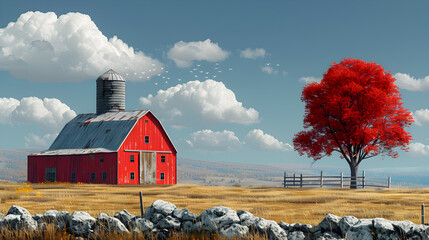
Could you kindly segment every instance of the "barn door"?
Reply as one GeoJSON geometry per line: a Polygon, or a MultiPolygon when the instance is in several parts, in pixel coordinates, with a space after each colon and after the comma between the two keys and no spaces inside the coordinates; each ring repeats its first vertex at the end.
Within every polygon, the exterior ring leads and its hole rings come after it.
{"type": "Polygon", "coordinates": [[[140,155],[140,184],[156,184],[156,153],[152,152],[142,152],[140,155]]]}

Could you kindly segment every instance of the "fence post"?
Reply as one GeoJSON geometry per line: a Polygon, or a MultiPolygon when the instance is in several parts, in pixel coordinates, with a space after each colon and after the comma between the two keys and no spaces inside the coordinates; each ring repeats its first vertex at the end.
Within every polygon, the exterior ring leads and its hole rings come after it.
{"type": "Polygon", "coordinates": [[[303,185],[303,177],[301,172],[300,177],[300,186],[302,189],[303,185]]]}
{"type": "Polygon", "coordinates": [[[293,186],[296,186],[296,175],[294,172],[293,177],[293,186]]]}
{"type": "Polygon", "coordinates": [[[340,183],[342,189],[343,187],[343,172],[341,172],[340,177],[340,183]]]}
{"type": "Polygon", "coordinates": [[[285,171],[284,174],[284,188],[286,188],[286,182],[287,178],[285,177],[287,177],[287,173],[285,171]]]}
{"type": "Polygon", "coordinates": [[[425,205],[423,203],[421,206],[421,215],[422,213],[421,218],[422,224],[424,224],[424,209],[425,205]]]}
{"type": "Polygon", "coordinates": [[[362,175],[363,173],[362,178],[362,185],[364,190],[365,188],[365,171],[363,171],[362,175]]]}
{"type": "Polygon", "coordinates": [[[388,180],[388,188],[390,188],[391,184],[391,177],[389,175],[388,180]]]}
{"type": "Polygon", "coordinates": [[[320,178],[320,186],[322,189],[323,185],[323,171],[321,171],[320,178]]]}
{"type": "Polygon", "coordinates": [[[142,193],[141,190],[139,196],[140,194],[140,203],[141,217],[143,218],[144,213],[143,210],[143,201],[142,200],[143,196],[142,198],[142,193]]]}

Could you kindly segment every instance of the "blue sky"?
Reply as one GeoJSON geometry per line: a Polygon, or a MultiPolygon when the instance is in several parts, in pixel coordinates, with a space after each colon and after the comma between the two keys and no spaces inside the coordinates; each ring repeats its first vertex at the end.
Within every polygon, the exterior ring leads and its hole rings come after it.
{"type": "MultiPolygon", "coordinates": [[[[379,63],[397,78],[405,107],[411,110],[419,123],[408,128],[414,139],[410,153],[401,152],[398,159],[377,157],[364,161],[360,169],[393,168],[405,169],[409,166],[429,167],[426,159],[429,155],[429,54],[428,1],[360,1],[215,1],[133,1],[122,3],[115,1],[45,1],[38,3],[31,1],[1,1],[0,9],[0,149],[47,148],[61,128],[74,114],[95,112],[95,78],[111,67],[127,79],[126,110],[149,109],[162,120],[170,136],[178,148],[180,157],[232,162],[286,164],[309,167],[313,160],[299,156],[290,147],[294,135],[302,129],[304,105],[299,99],[306,81],[319,80],[332,63],[351,57],[379,63]]],[[[314,167],[336,166],[347,169],[346,161],[334,156],[317,162],[314,167]]]]}

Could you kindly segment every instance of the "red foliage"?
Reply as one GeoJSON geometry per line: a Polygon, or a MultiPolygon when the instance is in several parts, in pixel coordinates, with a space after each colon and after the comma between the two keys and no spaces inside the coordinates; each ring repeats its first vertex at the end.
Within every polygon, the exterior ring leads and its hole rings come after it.
{"type": "Polygon", "coordinates": [[[398,153],[393,148],[402,147],[405,151],[412,137],[404,128],[410,126],[413,121],[412,115],[408,110],[403,108],[398,87],[394,84],[395,80],[390,73],[385,71],[382,66],[356,59],[345,59],[338,64],[333,63],[324,76],[320,83],[307,84],[303,91],[301,100],[305,103],[304,130],[296,134],[293,141],[295,150],[301,155],[307,154],[311,158],[318,160],[325,156],[330,156],[334,151],[338,152],[346,159],[350,166],[357,167],[362,160],[379,154],[397,157],[398,153]]]}

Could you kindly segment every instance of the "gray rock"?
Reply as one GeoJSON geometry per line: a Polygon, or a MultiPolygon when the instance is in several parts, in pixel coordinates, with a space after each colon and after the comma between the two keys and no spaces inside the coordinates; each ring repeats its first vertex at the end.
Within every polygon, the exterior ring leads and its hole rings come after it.
{"type": "Polygon", "coordinates": [[[327,233],[327,232],[322,235],[317,237],[316,240],[337,240],[344,239],[338,235],[334,233],[327,233]]]}
{"type": "Polygon", "coordinates": [[[112,217],[111,217],[104,213],[100,213],[100,215],[98,216],[96,224],[99,229],[107,233],[116,233],[121,234],[125,232],[127,233],[129,232],[127,228],[125,226],[119,219],[112,217]]]}
{"type": "Polygon", "coordinates": [[[37,221],[33,219],[33,218],[28,211],[24,208],[14,205],[9,209],[9,210],[1,223],[2,227],[4,227],[8,228],[12,230],[21,229],[25,229],[29,231],[33,231],[37,230],[38,226],[38,225],[37,221]]]}
{"type": "Polygon", "coordinates": [[[50,210],[46,211],[43,215],[43,220],[47,223],[52,223],[57,224],[57,217],[58,211],[54,210],[50,210]]]}
{"type": "Polygon", "coordinates": [[[89,235],[93,232],[93,228],[96,222],[96,219],[89,215],[88,213],[80,211],[75,211],[70,217],[69,221],[69,225],[71,230],[75,235],[80,236],[89,237],[89,235]]]}
{"type": "Polygon", "coordinates": [[[70,217],[69,212],[65,211],[62,211],[57,213],[56,217],[58,224],[58,228],[61,229],[67,228],[69,227],[70,217]]]}
{"type": "Polygon", "coordinates": [[[161,229],[165,229],[169,231],[172,230],[176,231],[180,230],[180,221],[177,219],[171,216],[166,216],[168,217],[164,218],[161,220],[156,224],[156,228],[161,229]]]}
{"type": "Polygon", "coordinates": [[[275,221],[263,219],[264,218],[259,218],[259,219],[255,224],[254,226],[256,229],[260,234],[264,234],[267,233],[271,226],[271,225],[275,224],[276,226],[277,224],[275,221]]]}
{"type": "Polygon", "coordinates": [[[152,205],[148,207],[144,215],[145,217],[145,218],[149,219],[150,215],[151,215],[154,213],[160,213],[164,215],[165,216],[171,215],[176,208],[177,207],[173,204],[172,203],[161,200],[157,200],[151,204],[152,205]]]}
{"type": "Polygon", "coordinates": [[[193,231],[192,230],[193,222],[191,221],[184,221],[182,224],[182,228],[185,233],[189,233],[193,231]]]}
{"type": "Polygon", "coordinates": [[[293,232],[289,232],[288,236],[287,234],[287,239],[290,240],[305,240],[305,236],[303,232],[299,231],[295,231],[293,232]]]}
{"type": "Polygon", "coordinates": [[[289,231],[300,231],[306,234],[310,233],[314,233],[316,231],[320,229],[320,227],[313,227],[312,225],[308,224],[295,223],[293,224],[289,224],[289,231]]]}
{"type": "Polygon", "coordinates": [[[246,236],[248,234],[249,230],[249,228],[245,226],[239,225],[241,224],[234,223],[229,227],[225,229],[221,229],[220,233],[221,237],[230,239],[234,237],[238,238],[242,238],[246,236]]]}
{"type": "Polygon", "coordinates": [[[166,217],[163,214],[159,213],[153,213],[153,214],[150,219],[154,224],[156,224],[160,221],[166,217]]]}
{"type": "Polygon", "coordinates": [[[37,228],[43,230],[43,232],[46,228],[46,225],[44,219],[43,220],[43,215],[39,214],[35,214],[32,218],[36,221],[38,226],[37,227],[37,228]]]}
{"type": "Polygon", "coordinates": [[[275,224],[271,224],[268,231],[268,236],[269,240],[286,240],[288,239],[287,234],[287,232],[276,223],[275,224]]]}
{"type": "Polygon", "coordinates": [[[183,219],[181,218],[185,215],[184,214],[188,212],[188,209],[174,209],[172,213],[172,215],[173,217],[178,219],[181,220],[183,219]]]}
{"type": "Polygon", "coordinates": [[[240,223],[240,219],[235,211],[229,208],[221,206],[217,206],[206,210],[200,215],[201,223],[202,221],[202,229],[205,230],[213,232],[217,232],[222,228],[226,229],[233,225],[235,223],[240,223]]]}
{"type": "Polygon", "coordinates": [[[373,219],[373,226],[375,229],[375,234],[377,239],[384,240],[395,239],[399,239],[399,235],[395,232],[394,226],[388,220],[381,218],[377,218],[373,219]]]}
{"type": "Polygon", "coordinates": [[[198,232],[202,230],[203,228],[202,222],[197,222],[194,224],[193,225],[191,229],[191,232],[198,232]]]}
{"type": "Polygon", "coordinates": [[[340,220],[339,224],[341,232],[341,236],[344,237],[349,228],[354,225],[360,220],[353,216],[345,216],[340,220]]]}
{"type": "Polygon", "coordinates": [[[282,221],[281,221],[277,224],[286,231],[289,231],[289,228],[290,224],[285,223],[282,221]]]}
{"type": "Polygon", "coordinates": [[[122,222],[125,227],[131,231],[135,228],[135,222],[139,217],[135,215],[129,213],[127,210],[123,209],[123,210],[114,214],[114,217],[118,219],[122,222]]]}
{"type": "Polygon", "coordinates": [[[346,234],[345,238],[348,240],[353,240],[370,239],[374,239],[374,235],[372,234],[374,231],[373,225],[372,223],[372,219],[361,219],[354,225],[350,227],[346,234]]]}
{"type": "Polygon", "coordinates": [[[143,218],[138,218],[140,219],[137,219],[135,223],[136,223],[136,229],[137,229],[144,233],[148,233],[153,231],[155,227],[155,226],[152,222],[148,220],[143,218]]]}
{"type": "Polygon", "coordinates": [[[199,216],[196,214],[191,212],[187,212],[185,213],[184,213],[182,217],[182,221],[190,221],[194,222],[197,221],[197,220],[199,216]]]}
{"type": "Polygon", "coordinates": [[[256,217],[251,213],[243,210],[238,210],[237,213],[239,217],[241,225],[249,227],[252,226],[254,226],[256,223],[260,218],[256,217]],[[239,213],[241,214],[238,214],[239,213]]]}
{"type": "Polygon", "coordinates": [[[332,214],[327,214],[323,220],[318,225],[322,233],[327,232],[329,233],[332,232],[336,233],[341,234],[341,231],[339,223],[341,219],[341,218],[332,214]]]}
{"type": "Polygon", "coordinates": [[[411,236],[415,230],[417,226],[418,225],[416,225],[410,221],[406,220],[408,221],[390,221],[391,224],[402,234],[406,235],[411,236]]]}

